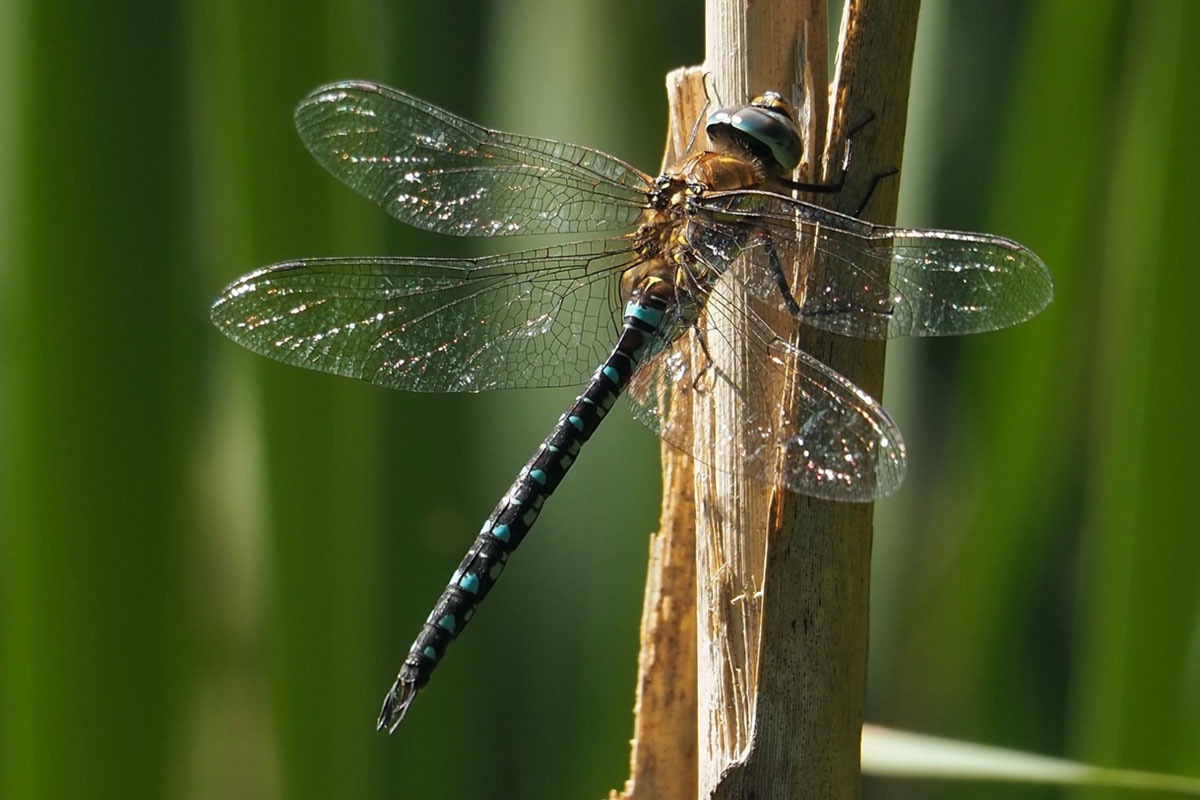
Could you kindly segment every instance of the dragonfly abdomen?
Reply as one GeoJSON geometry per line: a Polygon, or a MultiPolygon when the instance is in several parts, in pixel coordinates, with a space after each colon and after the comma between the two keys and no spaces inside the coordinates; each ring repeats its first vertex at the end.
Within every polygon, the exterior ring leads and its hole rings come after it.
{"type": "Polygon", "coordinates": [[[521,471],[485,523],[422,626],[383,705],[377,726],[391,731],[399,724],[417,691],[423,688],[450,643],[459,635],[501,574],[510,553],[516,549],[536,520],[546,499],[552,494],[574,462],[581,449],[625,389],[645,348],[662,326],[667,302],[664,292],[641,296],[627,304],[622,328],[614,348],[521,471]]]}

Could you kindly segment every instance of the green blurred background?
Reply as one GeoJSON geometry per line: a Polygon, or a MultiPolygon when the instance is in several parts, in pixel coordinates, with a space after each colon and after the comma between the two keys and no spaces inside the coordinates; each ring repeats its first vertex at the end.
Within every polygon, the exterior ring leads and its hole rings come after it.
{"type": "MultiPolygon", "coordinates": [[[[291,130],[294,102],[322,81],[361,76],[405,89],[486,124],[598,146],[654,172],[665,132],[664,72],[702,59],[701,7],[695,2],[497,0],[490,4],[288,0],[99,4],[70,0],[5,0],[0,6],[0,703],[0,798],[599,797],[626,778],[646,534],[657,525],[657,441],[622,413],[614,415],[555,499],[498,590],[393,738],[374,732],[374,715],[412,636],[479,524],[574,391],[507,392],[489,396],[411,396],[277,365],[235,347],[208,324],[207,305],[224,283],[259,265],[302,255],[477,253],[480,246],[409,231],[322,172],[291,130]]],[[[869,718],[892,725],[1119,765],[1200,774],[1200,545],[1192,502],[1197,466],[1195,332],[1200,280],[1194,240],[1200,172],[1200,4],[1185,2],[938,2],[923,5],[902,185],[902,224],[986,230],[1026,242],[1050,264],[1058,294],[1049,311],[1021,328],[966,340],[898,343],[890,349],[886,401],[910,444],[911,470],[903,492],[878,505],[869,718]]],[[[1051,790],[868,781],[871,798],[1060,797],[1051,790]]]]}

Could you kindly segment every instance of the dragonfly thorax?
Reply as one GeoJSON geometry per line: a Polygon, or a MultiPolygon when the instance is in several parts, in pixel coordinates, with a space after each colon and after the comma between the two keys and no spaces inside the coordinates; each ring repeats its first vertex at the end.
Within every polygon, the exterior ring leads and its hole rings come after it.
{"type": "MultiPolygon", "coordinates": [[[[692,216],[706,193],[769,187],[771,177],[758,160],[740,154],[705,151],[693,155],[669,168],[656,179],[647,195],[647,205],[636,230],[632,235],[639,262],[629,268],[621,277],[619,291],[622,303],[634,299],[642,287],[659,281],[687,294],[706,294],[717,275],[707,268],[703,260],[696,260],[690,240],[692,216]]],[[[693,297],[684,306],[693,307],[700,298],[693,297]]]]}

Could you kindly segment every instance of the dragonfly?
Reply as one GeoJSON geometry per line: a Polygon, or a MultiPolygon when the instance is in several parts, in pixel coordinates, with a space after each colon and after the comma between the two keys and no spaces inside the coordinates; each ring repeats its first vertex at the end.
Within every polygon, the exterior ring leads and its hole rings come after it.
{"type": "Polygon", "coordinates": [[[487,129],[399,90],[368,82],[340,82],[314,89],[295,109],[296,127],[309,152],[334,176],[410,226],[455,236],[496,237],[522,234],[594,234],[593,238],[476,258],[368,257],[306,258],[267,266],[235,280],[220,293],[210,312],[216,326],[237,343],[277,361],[413,392],[460,392],[573,385],[583,387],[491,512],[420,629],[384,701],[377,727],[393,733],[451,643],[462,631],[592,434],[624,392],[634,416],[675,446],[691,450],[690,429],[670,415],[671,400],[704,393],[732,372],[714,344],[726,322],[740,323],[756,357],[739,366],[743,386],[790,385],[796,410],[786,415],[760,391],[741,391],[739,430],[728,434],[748,473],[792,491],[838,501],[867,502],[894,492],[904,478],[905,448],[900,432],[879,403],[844,377],[792,343],[801,324],[861,339],[968,334],[1012,326],[1038,314],[1053,297],[1050,273],[1036,254],[1014,241],[986,234],[884,227],[822,208],[795,196],[839,187],[796,183],[789,177],[800,161],[802,143],[790,105],[774,91],[706,116],[707,146],[655,177],[595,148],[487,129]],[[800,280],[789,278],[801,258],[809,263],[800,280]]]}

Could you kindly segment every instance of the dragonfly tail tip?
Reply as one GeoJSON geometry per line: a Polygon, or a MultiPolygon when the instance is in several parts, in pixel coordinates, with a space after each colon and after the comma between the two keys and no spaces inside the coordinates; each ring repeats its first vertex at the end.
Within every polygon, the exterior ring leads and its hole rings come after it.
{"type": "Polygon", "coordinates": [[[377,730],[385,730],[389,735],[394,732],[404,717],[417,691],[415,683],[397,679],[386,696],[377,723],[377,730]]]}

